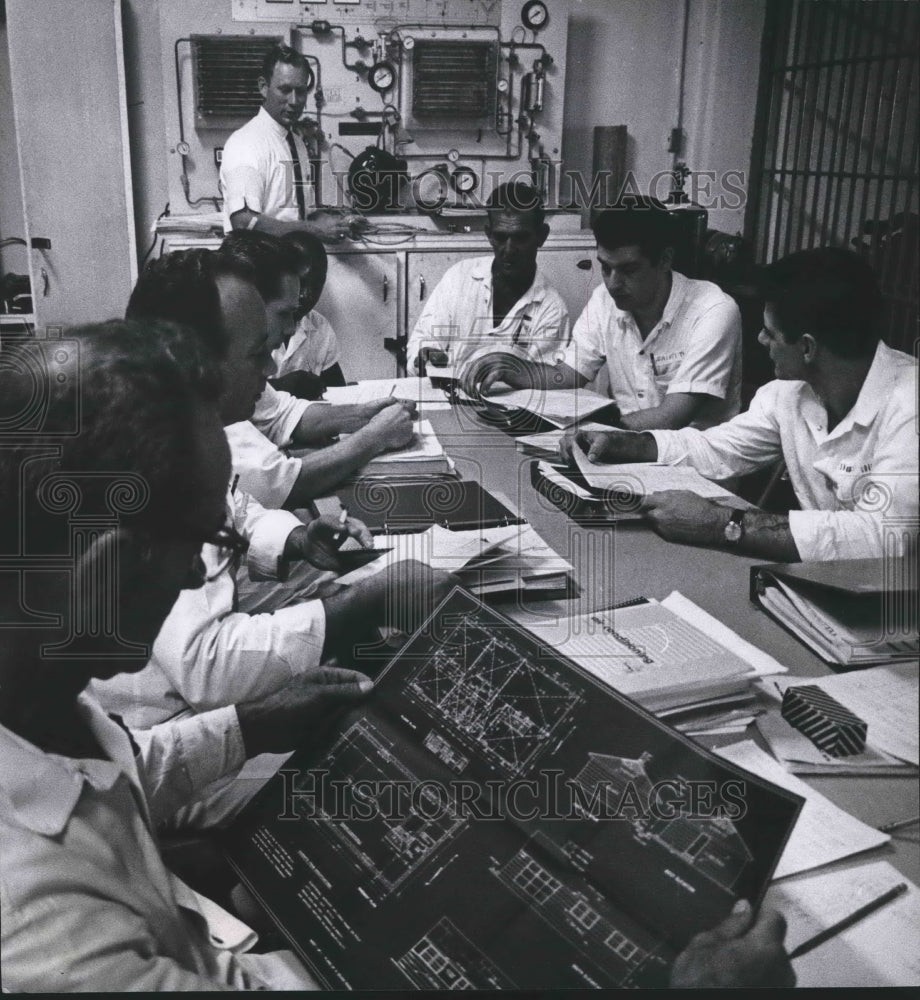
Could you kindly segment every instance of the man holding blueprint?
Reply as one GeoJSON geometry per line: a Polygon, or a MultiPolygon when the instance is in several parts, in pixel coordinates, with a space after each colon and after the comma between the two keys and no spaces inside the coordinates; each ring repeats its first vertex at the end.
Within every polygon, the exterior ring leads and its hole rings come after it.
{"type": "Polygon", "coordinates": [[[707,479],[722,480],[784,461],[801,508],[782,515],[758,510],[733,509],[689,491],[675,490],[650,495],[644,502],[644,513],[663,538],[684,543],[719,546],[778,561],[873,558],[905,554],[916,537],[918,520],[917,360],[880,342],[877,325],[882,299],[874,274],[862,258],[847,250],[825,248],[797,252],[770,265],[763,273],[764,327],[758,338],[774,362],[776,379],[759,390],[747,412],[709,430],[571,431],[563,442],[563,453],[569,457],[580,447],[590,463],[655,462],[694,469],[707,479]]]}

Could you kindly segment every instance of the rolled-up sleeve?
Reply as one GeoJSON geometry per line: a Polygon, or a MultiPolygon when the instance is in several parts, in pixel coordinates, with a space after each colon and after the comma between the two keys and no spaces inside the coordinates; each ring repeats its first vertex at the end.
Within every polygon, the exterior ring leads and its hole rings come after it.
{"type": "Polygon", "coordinates": [[[248,420],[225,427],[225,433],[230,447],[234,475],[239,475],[239,487],[267,508],[277,508],[285,504],[300,475],[302,464],[299,458],[286,455],[248,420]]]}
{"type": "Polygon", "coordinates": [[[319,665],[325,640],[325,612],[321,600],[307,600],[269,613],[249,614],[233,611],[233,582],[229,573],[200,589],[182,591],[154,644],[153,661],[188,705],[197,712],[263,697],[290,683],[292,679],[319,665]]]}
{"type": "Polygon", "coordinates": [[[257,404],[250,422],[273,443],[280,448],[288,447],[292,442],[293,435],[311,402],[300,399],[286,392],[277,390],[267,384],[257,404]]]}
{"type": "Polygon", "coordinates": [[[258,163],[258,155],[250,145],[236,136],[230,136],[223,149],[219,178],[225,213],[228,218],[238,211],[246,208],[260,214],[264,207],[265,186],[264,181],[266,173],[265,166],[258,163]]]}
{"type": "Polygon", "coordinates": [[[694,323],[691,335],[687,339],[688,349],[668,385],[667,393],[701,393],[725,400],[730,390],[732,377],[736,370],[741,340],[741,323],[740,310],[734,301],[729,300],[714,305],[704,312],[694,323]]]}
{"type": "Polygon", "coordinates": [[[171,720],[144,730],[131,730],[140,752],[139,765],[152,818],[155,823],[168,817],[211,783],[242,766],[247,758],[235,707],[228,706],[185,718],[171,720]]]}
{"type": "Polygon", "coordinates": [[[602,307],[598,292],[606,296],[606,289],[603,285],[594,292],[573,326],[571,339],[564,351],[563,362],[590,381],[594,380],[606,360],[607,349],[605,341],[604,328],[607,318],[607,311],[602,307]]]}
{"type": "Polygon", "coordinates": [[[302,522],[291,512],[279,510],[267,510],[256,500],[243,491],[239,490],[232,496],[234,526],[249,540],[249,548],[245,559],[252,578],[284,579],[288,567],[282,555],[288,537],[295,528],[302,527],[302,522]]]}
{"type": "Polygon", "coordinates": [[[677,430],[652,430],[658,449],[658,461],[665,464],[691,466],[708,479],[721,480],[749,473],[777,461],[783,457],[780,429],[776,417],[776,383],[771,383],[759,390],[752,402],[749,410],[724,423],[703,431],[690,427],[677,430]]]}

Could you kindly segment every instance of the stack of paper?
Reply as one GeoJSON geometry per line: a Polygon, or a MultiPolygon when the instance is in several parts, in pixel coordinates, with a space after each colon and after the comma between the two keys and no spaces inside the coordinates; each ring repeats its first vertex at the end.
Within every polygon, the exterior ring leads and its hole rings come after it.
{"type": "Polygon", "coordinates": [[[489,395],[482,398],[484,402],[509,410],[525,410],[560,428],[566,428],[582,421],[600,410],[614,406],[613,400],[586,389],[558,389],[554,390],[493,388],[489,395]]]}
{"type": "MultiPolygon", "coordinates": [[[[537,457],[555,460],[560,458],[560,442],[566,432],[564,428],[521,436],[516,439],[517,450],[537,457]]],[[[610,430],[609,426],[591,421],[580,425],[580,430],[588,431],[597,430],[610,430]]]]}
{"type": "Polygon", "coordinates": [[[446,454],[429,421],[419,420],[413,439],[406,448],[381,454],[365,466],[358,475],[364,476],[371,475],[383,477],[398,476],[438,475],[455,474],[455,464],[446,454]]]}
{"type": "Polygon", "coordinates": [[[818,867],[884,844],[890,840],[889,836],[855,818],[835,805],[800,779],[792,775],[753,742],[749,740],[718,749],[714,753],[742,768],[805,798],[805,804],[774,873],[776,879],[818,867]]]}
{"type": "Polygon", "coordinates": [[[747,502],[702,476],[690,467],[648,463],[597,464],[590,462],[582,450],[576,446],[573,452],[578,468],[591,487],[619,496],[640,498],[653,493],[670,490],[686,490],[706,498],[723,500],[734,503],[741,508],[751,506],[747,502]]]}
{"type": "Polygon", "coordinates": [[[339,578],[339,583],[350,584],[387,569],[396,562],[412,559],[455,574],[466,588],[478,595],[509,593],[539,593],[563,589],[568,585],[573,566],[552,550],[529,524],[523,523],[490,528],[454,531],[435,525],[421,533],[374,536],[375,548],[382,551],[382,557],[339,578]]]}
{"type": "Polygon", "coordinates": [[[334,404],[362,404],[388,398],[415,402],[423,410],[450,409],[450,404],[443,390],[433,386],[429,378],[409,377],[411,378],[363,380],[354,385],[328,388],[324,393],[325,401],[334,404]]]}
{"type": "Polygon", "coordinates": [[[777,709],[758,719],[758,726],[774,755],[795,773],[878,774],[899,773],[920,766],[920,714],[918,710],[918,667],[917,663],[893,665],[803,680],[783,679],[763,689],[777,700],[777,709]],[[843,757],[834,757],[824,752],[780,716],[778,702],[787,687],[803,684],[816,685],[867,723],[867,747],[862,753],[843,757]]]}
{"type": "Polygon", "coordinates": [[[570,658],[611,687],[655,711],[749,692],[753,679],[768,672],[784,672],[783,667],[748,644],[676,591],[663,603],[651,599],[631,605],[527,626],[549,646],[570,658]]]}

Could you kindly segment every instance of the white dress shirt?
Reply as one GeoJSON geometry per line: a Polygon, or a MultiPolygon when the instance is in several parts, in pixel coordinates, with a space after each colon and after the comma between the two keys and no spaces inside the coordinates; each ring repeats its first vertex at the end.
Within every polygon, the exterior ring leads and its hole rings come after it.
{"type": "Polygon", "coordinates": [[[159,727],[141,736],[140,757],[136,760],[128,735],[85,693],[77,705],[107,759],[74,759],[44,752],[0,725],[0,900],[2,904],[0,967],[4,992],[45,993],[317,988],[291,952],[245,955],[256,939],[252,931],[234,917],[188,888],[164,866],[151,831],[159,816],[173,812],[181,800],[243,762],[244,754],[233,707],[159,727]]]}
{"type": "MultiPolygon", "coordinates": [[[[259,112],[248,122],[230,135],[224,146],[219,176],[223,200],[224,232],[231,232],[230,216],[244,208],[284,221],[297,221],[299,216],[291,154],[287,141],[288,130],[274,120],[264,109],[260,108],[259,112]]],[[[291,132],[298,153],[304,185],[305,202],[308,209],[315,203],[310,180],[309,154],[301,138],[291,132]]]]}
{"type": "Polygon", "coordinates": [[[274,444],[249,421],[243,421],[224,427],[230,448],[233,473],[239,477],[239,487],[267,508],[278,508],[284,506],[301,473],[302,463],[300,458],[291,456],[274,444]]]}
{"type": "MultiPolygon", "coordinates": [[[[261,698],[278,690],[295,678],[320,664],[325,636],[325,612],[320,600],[302,600],[268,613],[250,614],[237,611],[237,589],[233,572],[229,569],[198,589],[182,591],[156,638],[148,665],[138,673],[118,675],[107,681],[93,681],[92,689],[108,710],[117,712],[133,727],[144,728],[174,717],[261,698]]],[[[251,573],[271,578],[284,574],[286,566],[281,557],[287,535],[302,523],[288,511],[267,511],[238,488],[228,499],[236,529],[251,541],[246,559],[251,573]]],[[[218,549],[207,544],[201,554],[210,573],[218,566],[218,549]]],[[[310,568],[317,588],[329,575],[310,568]]]]}
{"type": "Polygon", "coordinates": [[[572,340],[562,360],[592,382],[606,361],[610,393],[623,415],[660,406],[668,393],[702,393],[715,398],[704,403],[690,427],[707,428],[731,418],[740,411],[741,361],[741,314],[736,302],[713,283],[691,279],[672,271],[672,286],[661,320],[644,339],[631,312],[619,309],[603,284],[595,289],[573,328],[572,340]]]}
{"type": "Polygon", "coordinates": [[[238,475],[241,488],[266,507],[276,508],[284,505],[301,472],[301,459],[289,456],[284,450],[291,444],[292,437],[310,403],[267,384],[258,400],[251,420],[226,426],[225,431],[230,447],[234,474],[238,475]]]}
{"type": "Polygon", "coordinates": [[[703,432],[692,428],[652,431],[658,445],[659,462],[691,465],[709,479],[721,480],[742,475],[783,459],[802,510],[788,513],[791,532],[802,561],[866,558],[908,554],[918,526],[917,361],[880,343],[854,407],[830,432],[827,428],[827,411],[810,386],[802,381],[776,380],[759,389],[748,410],[726,423],[703,432]]]}
{"type": "Polygon", "coordinates": [[[301,319],[295,331],[287,343],[281,345],[272,352],[272,359],[274,370],[269,377],[279,377],[297,371],[302,371],[318,375],[339,362],[339,355],[337,337],[331,325],[322,314],[314,310],[301,319]]]}
{"type": "Polygon", "coordinates": [[[492,293],[492,256],[459,261],[445,273],[432,293],[410,336],[407,347],[407,366],[410,373],[421,349],[426,347],[449,352],[452,367],[459,368],[477,357],[493,351],[508,351],[528,360],[549,364],[554,363],[559,352],[571,340],[567,307],[559,293],[549,286],[539,270],[531,286],[496,327],[493,322],[492,293]]]}

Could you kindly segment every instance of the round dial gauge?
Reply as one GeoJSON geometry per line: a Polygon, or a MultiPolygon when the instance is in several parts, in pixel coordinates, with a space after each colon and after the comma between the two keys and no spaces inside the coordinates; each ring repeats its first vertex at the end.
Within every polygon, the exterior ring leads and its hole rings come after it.
{"type": "Polygon", "coordinates": [[[446,156],[449,162],[455,163],[459,160],[460,156],[460,152],[456,148],[452,148],[447,151],[446,156]]]}
{"type": "Polygon", "coordinates": [[[509,90],[509,84],[508,80],[504,79],[500,79],[497,83],[497,88],[499,92],[504,93],[509,90]]]}
{"type": "Polygon", "coordinates": [[[372,89],[380,93],[390,90],[394,86],[396,78],[396,74],[392,65],[386,62],[378,62],[370,70],[368,76],[368,82],[372,89]]]}
{"type": "Polygon", "coordinates": [[[453,172],[451,176],[451,181],[452,185],[457,192],[465,194],[474,190],[478,184],[478,178],[475,172],[471,168],[464,166],[459,166],[453,172]]]}
{"type": "Polygon", "coordinates": [[[546,27],[549,20],[549,14],[546,4],[540,0],[529,0],[523,7],[521,13],[521,18],[524,25],[528,28],[536,31],[546,27]]]}
{"type": "Polygon", "coordinates": [[[190,152],[190,144],[184,140],[177,143],[176,148],[177,153],[182,156],[187,156],[190,152]]]}

